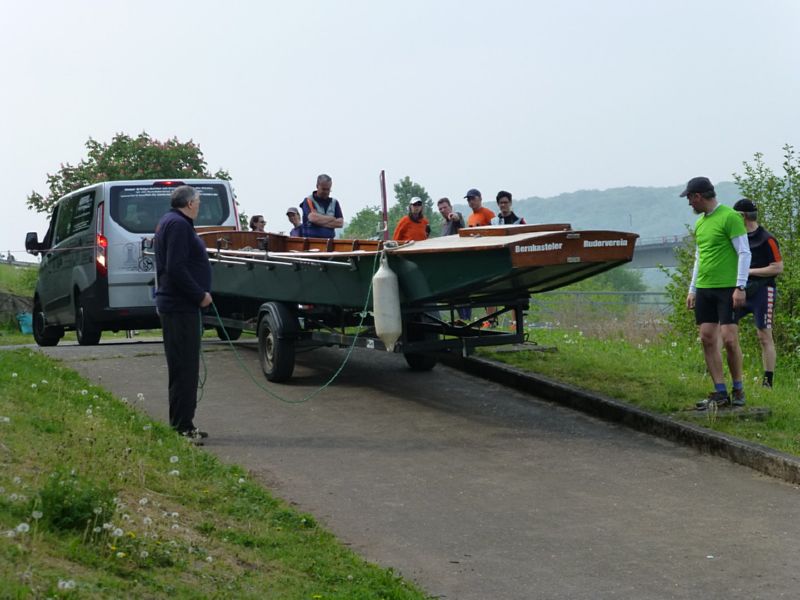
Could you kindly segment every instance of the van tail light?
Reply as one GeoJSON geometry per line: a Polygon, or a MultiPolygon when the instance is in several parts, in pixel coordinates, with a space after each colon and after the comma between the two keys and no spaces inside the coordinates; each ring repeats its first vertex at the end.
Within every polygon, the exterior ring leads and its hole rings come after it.
{"type": "Polygon", "coordinates": [[[108,273],[108,241],[104,234],[104,204],[102,201],[98,206],[97,211],[95,249],[95,259],[97,274],[102,277],[106,277],[108,273]]]}

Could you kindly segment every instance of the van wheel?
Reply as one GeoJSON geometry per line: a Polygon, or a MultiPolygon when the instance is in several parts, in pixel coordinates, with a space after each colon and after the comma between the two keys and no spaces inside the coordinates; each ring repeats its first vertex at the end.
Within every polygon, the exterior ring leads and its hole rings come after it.
{"type": "Polygon", "coordinates": [[[220,340],[225,341],[229,340],[231,341],[235,341],[239,339],[242,333],[242,329],[228,327],[216,326],[216,332],[220,340]]]}
{"type": "Polygon", "coordinates": [[[32,325],[34,339],[37,344],[42,347],[48,347],[57,345],[64,333],[63,327],[46,326],[45,315],[37,298],[34,303],[32,325]]]}
{"type": "Polygon", "coordinates": [[[102,331],[97,325],[93,323],[91,318],[79,298],[76,300],[75,323],[75,329],[78,343],[81,345],[97,345],[101,337],[102,331]]]}
{"type": "Polygon", "coordinates": [[[290,332],[296,329],[296,319],[286,307],[278,303],[269,303],[270,310],[265,311],[258,328],[259,354],[262,370],[267,380],[274,382],[282,382],[288,380],[293,372],[295,361],[295,342],[290,332]]]}

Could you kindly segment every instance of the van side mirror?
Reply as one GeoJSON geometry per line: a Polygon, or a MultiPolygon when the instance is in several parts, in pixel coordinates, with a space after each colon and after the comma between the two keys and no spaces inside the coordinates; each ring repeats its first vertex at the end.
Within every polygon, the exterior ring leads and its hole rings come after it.
{"type": "Polygon", "coordinates": [[[27,252],[31,254],[36,255],[40,252],[41,246],[38,240],[38,236],[37,232],[27,232],[25,239],[25,248],[27,252]]]}

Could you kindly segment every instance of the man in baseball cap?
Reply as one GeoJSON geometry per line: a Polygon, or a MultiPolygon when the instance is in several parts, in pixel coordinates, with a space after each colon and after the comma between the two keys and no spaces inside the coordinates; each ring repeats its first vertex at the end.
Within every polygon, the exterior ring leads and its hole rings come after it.
{"type": "Polygon", "coordinates": [[[294,206],[287,208],[286,214],[288,219],[292,225],[292,229],[289,235],[293,237],[302,237],[301,219],[300,212],[298,208],[294,206]]]}
{"type": "Polygon", "coordinates": [[[490,225],[492,220],[495,216],[494,212],[482,206],[482,197],[479,190],[473,188],[468,190],[464,198],[466,198],[469,206],[473,212],[468,216],[467,223],[467,227],[473,227],[490,225]]]}
{"type": "Polygon", "coordinates": [[[696,403],[696,409],[741,407],[745,405],[742,358],[735,311],[744,307],[746,299],[745,292],[751,256],[746,230],[741,218],[732,208],[718,203],[714,187],[707,177],[695,177],[689,181],[680,196],[685,197],[698,217],[694,228],[696,245],[695,260],[686,301],[687,308],[694,311],[708,371],[715,387],[706,399],[696,403]],[[728,394],[718,342],[721,336],[733,385],[732,397],[728,394]]]}

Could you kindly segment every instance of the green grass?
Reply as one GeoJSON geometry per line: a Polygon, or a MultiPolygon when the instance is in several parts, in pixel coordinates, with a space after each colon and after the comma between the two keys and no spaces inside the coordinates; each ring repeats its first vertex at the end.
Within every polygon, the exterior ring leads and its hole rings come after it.
{"type": "Polygon", "coordinates": [[[193,446],[133,408],[138,399],[118,399],[37,352],[20,350],[0,352],[0,565],[0,596],[4,598],[119,598],[422,599],[426,595],[391,571],[366,563],[318,525],[312,515],[297,512],[275,498],[239,467],[222,465],[215,457],[193,446]]]}
{"type": "MultiPolygon", "coordinates": [[[[655,412],[674,415],[680,419],[682,411],[692,409],[695,402],[705,397],[714,387],[705,370],[705,363],[699,342],[689,344],[656,336],[633,343],[619,337],[601,339],[587,336],[577,329],[532,329],[531,340],[545,346],[556,346],[557,352],[493,352],[482,349],[481,355],[618,399],[655,412]]],[[[800,455],[800,403],[796,401],[800,384],[800,373],[788,360],[779,361],[774,389],[760,388],[760,355],[750,347],[745,352],[745,384],[748,405],[752,407],[768,407],[772,414],[765,421],[707,417],[700,421],[704,426],[796,455],[800,455]]],[[[743,327],[742,335],[756,335],[750,330],[743,327]]]]}
{"type": "Polygon", "coordinates": [[[0,290],[5,292],[27,297],[33,298],[35,288],[38,275],[38,267],[23,267],[0,263],[0,290]]]}

